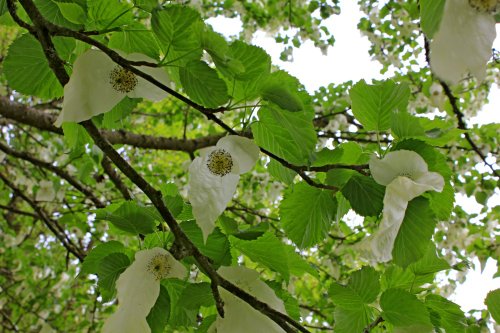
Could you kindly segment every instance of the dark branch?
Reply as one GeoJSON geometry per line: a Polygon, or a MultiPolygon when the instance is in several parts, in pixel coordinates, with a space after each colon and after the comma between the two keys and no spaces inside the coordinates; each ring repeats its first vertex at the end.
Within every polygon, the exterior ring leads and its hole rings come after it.
{"type": "MultiPolygon", "coordinates": [[[[452,107],[453,112],[457,119],[458,124],[458,128],[464,131],[464,136],[466,140],[470,145],[472,149],[492,171],[497,178],[500,177],[500,172],[492,166],[494,165],[487,162],[486,157],[472,139],[469,133],[469,130],[466,125],[465,120],[465,115],[461,111],[458,105],[458,100],[453,94],[448,84],[441,80],[440,79],[440,83],[452,107]]],[[[425,54],[426,60],[429,65],[430,63],[430,49],[429,40],[426,38],[424,38],[425,54]]]]}
{"type": "Polygon", "coordinates": [[[96,207],[101,208],[105,207],[105,204],[98,199],[90,188],[83,184],[73,177],[68,173],[61,168],[55,166],[50,163],[34,158],[31,154],[24,152],[20,152],[15,150],[0,142],[0,150],[9,155],[29,162],[34,165],[48,170],[52,172],[56,175],[65,180],[76,189],[82,193],[92,201],[96,207]]]}
{"type": "MultiPolygon", "coordinates": [[[[80,123],[85,128],[96,144],[103,152],[129,179],[143,191],[153,204],[169,227],[175,238],[175,243],[189,251],[193,256],[199,266],[211,280],[213,284],[220,286],[237,296],[274,321],[287,332],[295,332],[294,327],[302,332],[309,332],[304,327],[288,316],[273,309],[230,282],[222,278],[215,270],[212,266],[208,258],[204,256],[185,234],[175,220],[163,201],[161,192],[157,190],[152,186],[126,161],[121,156],[101,134],[91,121],[87,120],[80,123]]],[[[61,84],[64,85],[70,80],[59,57],[55,54],[58,59],[54,59],[51,50],[45,50],[46,47],[50,48],[52,43],[47,28],[50,26],[55,27],[44,19],[34,4],[32,0],[19,0],[22,5],[36,26],[42,28],[37,33],[37,37],[42,46],[53,71],[61,84]]],[[[135,69],[127,63],[125,67],[138,75],[146,79],[145,74],[135,69]],[[143,75],[140,75],[135,72],[139,72],[143,75]]],[[[216,287],[214,293],[215,301],[222,303],[222,301],[216,287]]],[[[111,50],[117,56],[122,59],[117,53],[111,50]]],[[[57,27],[68,31],[72,31],[61,27],[57,27]]],[[[150,77],[153,80],[160,84],[159,82],[150,77]]]]}
{"type": "MultiPolygon", "coordinates": [[[[138,148],[180,151],[191,153],[199,149],[214,145],[223,135],[219,135],[209,136],[197,139],[185,139],[170,138],[139,134],[134,133],[121,130],[117,131],[100,130],[102,136],[106,138],[111,144],[123,144],[133,146],[138,148]]],[[[19,103],[11,101],[6,97],[0,96],[0,115],[8,119],[40,129],[61,135],[63,135],[63,130],[53,125],[56,119],[56,116],[19,103]]]]}
{"type": "Polygon", "coordinates": [[[86,254],[68,238],[60,229],[56,222],[50,218],[44,210],[33,200],[23,193],[15,184],[11,182],[7,176],[0,172],[0,178],[14,193],[25,201],[36,213],[36,214],[56,237],[67,250],[67,251],[71,253],[82,262],[86,254]]]}

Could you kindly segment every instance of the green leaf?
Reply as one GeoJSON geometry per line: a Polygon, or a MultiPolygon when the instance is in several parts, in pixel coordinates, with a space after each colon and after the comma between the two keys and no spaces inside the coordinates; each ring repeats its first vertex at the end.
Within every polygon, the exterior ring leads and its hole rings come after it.
{"type": "Polygon", "coordinates": [[[110,29],[128,24],[134,23],[131,6],[123,2],[115,1],[87,0],[87,15],[88,19],[86,25],[86,30],[93,30],[110,29]]]}
{"type": "Polygon", "coordinates": [[[365,267],[364,268],[353,273],[353,274],[348,285],[344,286],[337,283],[333,283],[330,288],[329,293],[332,298],[333,303],[338,307],[350,310],[356,310],[364,305],[369,304],[375,301],[380,290],[379,275],[373,268],[365,267]]]}
{"type": "Polygon", "coordinates": [[[143,235],[155,232],[156,228],[156,215],[147,208],[143,207],[132,201],[125,201],[119,208],[112,212],[110,212],[105,208],[96,210],[96,220],[106,220],[110,222],[119,229],[134,234],[143,234],[143,235]]]}
{"type": "Polygon", "coordinates": [[[76,3],[56,2],[60,12],[64,18],[70,22],[75,24],[81,27],[87,20],[87,16],[85,8],[82,8],[82,6],[76,3]]]}
{"type": "Polygon", "coordinates": [[[163,333],[168,322],[170,313],[171,311],[170,298],[166,288],[162,285],[160,285],[160,292],[158,297],[153,307],[150,311],[146,319],[150,328],[151,328],[151,333],[163,333]]]}
{"type": "Polygon", "coordinates": [[[351,278],[349,283],[349,287],[357,293],[362,301],[367,304],[374,302],[376,299],[380,290],[380,283],[379,281],[380,277],[379,273],[370,267],[363,267],[362,269],[355,272],[351,275],[351,278]]]}
{"type": "Polygon", "coordinates": [[[443,13],[444,6],[445,4],[445,0],[420,0],[420,7],[421,25],[422,31],[426,34],[427,38],[431,39],[436,31],[438,30],[443,13]]]}
{"type": "Polygon", "coordinates": [[[185,205],[184,201],[180,195],[178,189],[176,185],[172,183],[168,183],[161,186],[161,191],[163,196],[163,200],[170,211],[175,218],[176,218],[181,214],[184,209],[185,205]]]}
{"type": "Polygon", "coordinates": [[[376,216],[383,210],[383,199],[385,192],[385,187],[375,182],[372,178],[365,176],[355,173],[357,174],[352,175],[341,190],[342,194],[348,199],[354,211],[361,216],[376,216]]]}
{"type": "Polygon", "coordinates": [[[295,247],[291,245],[284,244],[284,248],[286,253],[287,261],[289,268],[290,274],[300,277],[305,273],[308,273],[314,277],[319,278],[318,273],[310,264],[295,251],[295,247]]]}
{"type": "Polygon", "coordinates": [[[302,111],[290,113],[275,106],[268,105],[260,109],[258,113],[259,122],[254,122],[251,126],[255,141],[258,145],[285,159],[293,164],[300,165],[308,164],[311,159],[316,142],[316,134],[312,122],[312,114],[302,111]]]}
{"type": "Polygon", "coordinates": [[[66,146],[72,149],[83,149],[86,144],[92,143],[92,140],[90,136],[82,126],[76,123],[67,122],[62,124],[62,127],[64,135],[64,139],[66,146]]]}
{"type": "Polygon", "coordinates": [[[392,252],[394,262],[401,267],[406,268],[410,264],[419,260],[424,256],[430,243],[436,224],[435,216],[429,206],[429,201],[422,197],[417,197],[408,203],[404,218],[394,243],[394,247],[392,252]]]}
{"type": "Polygon", "coordinates": [[[166,60],[177,65],[191,61],[200,59],[202,54],[201,41],[201,36],[204,29],[204,25],[198,12],[188,6],[172,5],[162,9],[155,9],[152,13],[151,26],[153,31],[156,35],[160,42],[160,46],[166,55],[166,60]]]}
{"type": "Polygon", "coordinates": [[[401,289],[387,289],[382,295],[380,299],[380,305],[383,311],[382,315],[384,319],[392,324],[396,327],[401,328],[414,329],[418,327],[422,333],[432,331],[432,325],[430,321],[429,312],[423,303],[417,299],[415,295],[409,293],[401,289]]]}
{"type": "Polygon", "coordinates": [[[415,137],[424,136],[425,134],[423,127],[419,124],[419,118],[410,114],[405,110],[397,110],[392,114],[391,125],[392,133],[397,139],[401,139],[407,137],[415,137]]]}
{"type": "Polygon", "coordinates": [[[168,279],[161,282],[162,285],[166,287],[169,295],[171,307],[170,306],[171,311],[170,313],[168,325],[173,328],[181,326],[189,326],[194,324],[196,320],[196,316],[198,312],[196,309],[187,308],[181,305],[183,301],[182,296],[184,291],[190,284],[184,281],[176,279],[168,279]]]}
{"type": "MultiPolygon", "coordinates": [[[[65,18],[61,11],[58,3],[52,0],[33,0],[36,6],[44,18],[50,22],[58,25],[66,27],[77,30],[83,26],[80,24],[76,24],[65,18]]],[[[82,8],[77,5],[80,9],[82,8]]]]}
{"type": "Polygon", "coordinates": [[[310,272],[313,276],[317,274],[308,263],[294,251],[292,246],[283,244],[274,234],[267,232],[261,236],[254,240],[244,240],[231,236],[230,239],[231,245],[235,248],[239,250],[253,261],[262,264],[279,273],[288,281],[291,273],[297,276],[301,276],[304,272],[310,272]],[[268,250],[272,248],[272,252],[268,250]]]}
{"type": "Polygon", "coordinates": [[[99,278],[98,283],[99,287],[103,289],[107,292],[107,295],[114,295],[115,291],[115,283],[120,274],[130,265],[130,261],[127,255],[120,253],[112,253],[103,258],[100,262],[98,268],[97,274],[99,278]]]}
{"type": "Polygon", "coordinates": [[[292,184],[294,179],[297,174],[296,172],[290,169],[285,167],[275,160],[271,159],[267,166],[268,171],[271,175],[272,176],[283,183],[288,185],[292,184]]]}
{"type": "Polygon", "coordinates": [[[110,37],[108,47],[115,49],[119,49],[129,54],[132,53],[142,53],[156,60],[159,56],[159,45],[153,33],[140,23],[136,23],[128,29],[131,29],[114,32],[110,37]]]}
{"type": "MultiPolygon", "coordinates": [[[[35,38],[30,35],[26,34],[21,36],[10,45],[8,53],[3,63],[3,68],[10,88],[14,89],[23,94],[36,96],[45,99],[51,99],[63,96],[63,89],[56,77],[48,65],[47,60],[39,43],[35,38]]],[[[54,42],[58,51],[64,51],[75,47],[75,41],[67,38],[54,38],[54,42]]],[[[68,52],[59,52],[59,54],[65,61],[69,56],[68,52]]]]}
{"type": "Polygon", "coordinates": [[[335,149],[331,150],[327,148],[322,149],[321,151],[316,154],[316,158],[312,166],[321,166],[331,164],[357,165],[366,163],[369,161],[370,155],[364,152],[362,148],[358,143],[354,142],[346,142],[336,146],[335,149]]]}
{"type": "Polygon", "coordinates": [[[337,203],[332,191],[325,190],[312,187],[304,183],[298,183],[294,187],[287,190],[283,199],[280,205],[280,215],[286,235],[300,248],[310,247],[319,243],[325,238],[330,228],[336,209],[337,203]]]}
{"type": "Polygon", "coordinates": [[[497,290],[490,291],[487,295],[485,302],[486,305],[488,310],[493,318],[497,323],[498,324],[500,324],[500,289],[495,289],[497,290]]]}
{"type": "Polygon", "coordinates": [[[110,241],[105,243],[100,244],[92,249],[87,255],[84,260],[82,264],[80,274],[97,274],[102,259],[109,255],[113,253],[125,253],[125,248],[123,244],[117,241],[110,241]]]}
{"type": "Polygon", "coordinates": [[[354,170],[338,168],[340,169],[332,169],[327,172],[326,183],[333,186],[337,187],[341,190],[350,179],[352,177],[358,173],[354,170]]]}
{"type": "Polygon", "coordinates": [[[211,53],[217,69],[225,76],[232,80],[243,81],[250,81],[269,74],[271,66],[271,60],[269,55],[262,48],[244,43],[240,41],[234,41],[229,47],[223,59],[220,54],[211,53]]]}
{"type": "Polygon", "coordinates": [[[226,103],[229,99],[226,83],[220,78],[218,76],[215,70],[211,68],[205,63],[201,61],[192,61],[185,65],[187,66],[180,69],[180,79],[184,89],[189,96],[196,102],[210,108],[215,108],[226,103]]]}
{"type": "Polygon", "coordinates": [[[431,294],[426,297],[425,304],[429,310],[431,315],[431,320],[436,327],[441,327],[445,329],[446,333],[464,333],[467,326],[465,316],[459,305],[456,304],[448,300],[441,296],[431,294]]]}
{"type": "Polygon", "coordinates": [[[229,50],[229,45],[225,38],[220,34],[216,32],[209,26],[205,26],[205,30],[204,28],[201,35],[201,46],[213,59],[217,59],[218,62],[223,64],[227,61],[227,57],[229,50]]]}
{"type": "MultiPolygon", "coordinates": [[[[102,120],[101,124],[102,128],[111,129],[121,129],[124,125],[125,122],[124,119],[131,114],[131,113],[138,104],[141,99],[125,97],[116,105],[109,111],[103,114],[102,115],[102,120]]],[[[65,123],[62,125],[64,129],[64,127],[65,123]]]]}
{"type": "Polygon", "coordinates": [[[7,12],[8,11],[7,4],[6,0],[0,0],[0,16],[7,12]]]}
{"type": "Polygon", "coordinates": [[[447,181],[442,191],[443,192],[436,192],[434,191],[426,193],[426,195],[430,200],[430,207],[435,214],[439,220],[448,220],[451,215],[453,208],[455,200],[455,192],[451,184],[447,181]]]}
{"type": "Polygon", "coordinates": [[[415,275],[410,268],[404,269],[400,267],[395,265],[390,265],[386,270],[382,276],[381,283],[382,289],[397,288],[409,290],[409,289],[414,290],[419,287],[427,283],[432,283],[434,279],[434,274],[415,275]]]}
{"type": "Polygon", "coordinates": [[[265,281],[274,291],[279,298],[284,302],[286,313],[292,318],[299,321],[301,316],[299,303],[296,298],[295,298],[286,290],[282,289],[281,285],[282,284],[274,281],[265,281]]]}
{"type": "Polygon", "coordinates": [[[159,6],[158,0],[135,0],[133,1],[135,6],[149,12],[150,12],[154,11],[152,10],[159,6]]]}
{"type": "Polygon", "coordinates": [[[188,284],[182,293],[179,301],[176,305],[189,309],[193,309],[197,311],[201,306],[208,307],[212,306],[215,304],[210,283],[202,282],[203,283],[188,284]]]}
{"type": "Polygon", "coordinates": [[[420,260],[410,265],[409,268],[415,275],[424,275],[438,272],[444,270],[452,268],[447,261],[442,258],[438,257],[435,245],[431,242],[427,247],[426,253],[424,255],[420,260]]]}
{"type": "Polygon", "coordinates": [[[302,100],[304,93],[308,99],[307,93],[303,91],[299,91],[300,83],[297,79],[286,72],[280,70],[269,75],[263,85],[261,93],[263,99],[271,102],[277,105],[282,109],[294,112],[300,111],[304,109],[304,104],[302,100]]]}
{"type": "Polygon", "coordinates": [[[219,228],[215,228],[213,232],[208,237],[206,243],[204,243],[201,229],[198,226],[195,221],[187,221],[180,224],[181,227],[191,241],[197,246],[201,253],[212,259],[216,265],[230,265],[232,260],[231,261],[230,244],[228,238],[223,234],[221,232],[219,228]]]}
{"type": "Polygon", "coordinates": [[[198,327],[196,331],[198,333],[208,333],[208,330],[212,328],[212,325],[216,320],[218,316],[216,314],[212,314],[214,315],[211,315],[204,317],[202,322],[201,323],[198,327]]]}
{"type": "Polygon", "coordinates": [[[388,130],[391,125],[391,121],[392,113],[396,110],[406,110],[410,91],[407,85],[403,84],[397,84],[390,80],[374,85],[368,85],[363,79],[350,89],[350,95],[352,102],[352,111],[357,120],[364,126],[365,130],[384,131],[388,130]]]}
{"type": "Polygon", "coordinates": [[[337,283],[333,283],[330,287],[329,294],[333,303],[338,307],[349,310],[356,310],[364,304],[360,297],[352,289],[347,286],[344,286],[337,283]]]}
{"type": "Polygon", "coordinates": [[[336,307],[334,312],[335,326],[334,325],[335,332],[342,333],[358,333],[363,331],[374,319],[374,311],[369,307],[365,305],[360,305],[359,307],[351,309],[347,309],[340,307],[336,307]]]}

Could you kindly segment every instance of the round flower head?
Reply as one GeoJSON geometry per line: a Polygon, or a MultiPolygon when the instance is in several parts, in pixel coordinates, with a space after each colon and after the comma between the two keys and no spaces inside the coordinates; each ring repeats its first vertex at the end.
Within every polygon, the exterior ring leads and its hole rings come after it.
{"type": "Polygon", "coordinates": [[[197,222],[203,233],[204,241],[214,229],[216,220],[225,209],[228,203],[236,190],[240,174],[247,172],[252,169],[259,157],[259,147],[253,143],[251,139],[233,135],[221,138],[214,147],[209,147],[201,150],[201,156],[194,159],[189,168],[189,172],[190,176],[188,194],[189,200],[192,206],[193,214],[197,222]]]}
{"type": "Polygon", "coordinates": [[[384,204],[382,220],[378,230],[365,241],[360,243],[359,247],[365,257],[381,262],[391,261],[394,242],[404,218],[408,202],[429,190],[441,192],[444,186],[444,178],[438,173],[428,171],[428,166],[422,157],[414,151],[402,150],[387,153],[383,159],[379,159],[373,155],[369,163],[370,170],[373,177],[377,183],[387,186],[383,202],[384,204]]]}
{"type": "MultiPolygon", "coordinates": [[[[155,101],[163,99],[166,95],[164,91],[112,61],[106,54],[99,50],[89,49],[77,58],[73,67],[73,72],[68,83],[64,86],[64,98],[61,112],[54,125],[59,126],[64,122],[80,122],[109,111],[125,97],[138,98],[145,98],[155,101]]],[[[163,69],[145,66],[136,67],[164,84],[169,84],[170,80],[167,74],[163,69]]],[[[154,60],[142,54],[131,54],[125,57],[132,61],[143,61],[154,62],[154,60]]]]}
{"type": "MultiPolygon", "coordinates": [[[[266,333],[285,332],[282,328],[269,318],[256,310],[244,301],[224,289],[219,288],[221,297],[224,302],[224,318],[218,316],[214,325],[217,333],[232,333],[234,332],[243,333],[266,332],[266,333]]],[[[273,290],[264,282],[259,279],[259,273],[245,267],[240,266],[236,267],[223,267],[219,268],[218,272],[221,276],[257,298],[259,300],[267,304],[272,308],[283,313],[286,313],[283,301],[277,297],[273,290]]]]}
{"type": "Polygon", "coordinates": [[[455,85],[466,72],[471,72],[480,82],[484,79],[486,72],[486,65],[492,54],[492,47],[496,34],[494,17],[490,12],[496,10],[497,0],[446,0],[443,14],[438,31],[436,32],[430,45],[430,61],[432,70],[439,78],[455,85]]]}
{"type": "Polygon", "coordinates": [[[181,279],[185,277],[187,272],[184,266],[180,263],[167,251],[157,247],[152,249],[139,251],[135,254],[135,260],[119,277],[116,282],[117,293],[117,297],[119,305],[118,310],[108,318],[103,327],[103,333],[149,333],[150,329],[147,323],[146,318],[158,298],[160,290],[160,281],[165,278],[177,278],[181,279]]]}

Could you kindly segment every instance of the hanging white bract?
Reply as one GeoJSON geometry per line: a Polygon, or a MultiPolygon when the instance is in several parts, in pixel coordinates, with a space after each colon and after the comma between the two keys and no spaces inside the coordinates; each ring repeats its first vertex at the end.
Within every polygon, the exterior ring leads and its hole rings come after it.
{"type": "Polygon", "coordinates": [[[160,280],[167,278],[177,278],[181,279],[185,278],[187,272],[184,266],[179,262],[167,251],[157,247],[152,249],[139,251],[135,254],[135,260],[119,277],[116,282],[117,293],[117,297],[119,304],[117,311],[107,319],[103,327],[102,333],[150,333],[151,331],[146,319],[147,316],[154,305],[160,293],[160,280]]]}
{"type": "MultiPolygon", "coordinates": [[[[226,333],[253,333],[257,332],[276,333],[280,333],[285,332],[282,328],[269,318],[260,312],[256,310],[247,303],[224,289],[219,288],[221,297],[224,302],[224,318],[218,316],[215,323],[210,327],[209,332],[226,333]]],[[[239,266],[237,267],[223,267],[219,268],[218,272],[221,276],[255,297],[260,301],[265,303],[275,310],[280,312],[286,314],[284,303],[266,283],[259,279],[259,273],[246,267],[239,266]]]]}
{"type": "MultiPolygon", "coordinates": [[[[73,66],[73,72],[68,83],[64,86],[64,98],[61,112],[54,125],[59,126],[64,122],[80,122],[109,111],[125,97],[136,98],[145,98],[155,101],[161,100],[168,94],[164,91],[128,70],[115,63],[102,51],[90,49],[78,57],[73,66]]],[[[164,84],[170,84],[170,80],[167,74],[162,68],[141,66],[136,67],[164,84]]],[[[131,61],[146,61],[154,63],[153,59],[141,54],[131,54],[124,57],[131,61]]]]}
{"type": "Polygon", "coordinates": [[[251,139],[233,135],[221,138],[214,147],[208,147],[200,151],[201,156],[194,159],[189,168],[190,177],[189,182],[188,197],[192,206],[193,214],[199,227],[201,228],[205,241],[215,226],[215,221],[225,209],[232,197],[239,181],[240,174],[247,172],[252,169],[259,157],[259,148],[251,139]]]}
{"type": "Polygon", "coordinates": [[[486,74],[486,65],[492,54],[492,47],[496,34],[494,17],[492,13],[497,7],[497,1],[471,0],[446,0],[443,15],[438,30],[435,34],[430,45],[430,61],[432,70],[440,79],[455,85],[468,71],[478,79],[482,81],[486,74]]]}
{"type": "Polygon", "coordinates": [[[376,182],[387,187],[383,202],[384,203],[382,220],[377,231],[360,244],[359,249],[361,250],[364,257],[380,262],[385,262],[392,259],[392,252],[395,240],[404,218],[408,202],[429,190],[441,192],[444,186],[444,178],[438,173],[428,171],[428,166],[422,157],[414,151],[402,150],[387,153],[383,159],[379,159],[375,156],[372,157],[369,163],[371,173],[376,182]]]}
{"type": "Polygon", "coordinates": [[[38,201],[43,201],[50,202],[54,200],[56,196],[56,192],[55,191],[53,181],[43,180],[39,182],[39,188],[36,194],[35,200],[38,201]]]}

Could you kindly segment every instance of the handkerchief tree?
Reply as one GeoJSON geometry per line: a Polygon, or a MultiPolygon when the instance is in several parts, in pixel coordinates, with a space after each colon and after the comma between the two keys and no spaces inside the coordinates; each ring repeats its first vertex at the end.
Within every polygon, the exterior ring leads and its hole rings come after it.
{"type": "MultiPolygon", "coordinates": [[[[499,113],[491,112],[500,81],[499,51],[492,50],[500,9],[498,0],[359,0],[359,31],[369,40],[373,66],[381,66],[381,80],[346,81],[309,90],[264,49],[252,43],[252,36],[260,30],[275,38],[282,60],[291,62],[299,47],[317,48],[325,54],[334,50],[342,1],[275,1],[41,0],[0,0],[0,327],[7,332],[98,332],[113,333],[212,332],[481,332],[500,324],[500,289],[488,291],[482,308],[466,311],[453,301],[453,291],[475,264],[499,261],[499,113]],[[229,18],[242,24],[239,35],[228,36],[209,24],[229,18]]],[[[310,77],[323,75],[310,69],[310,77]]]]}

